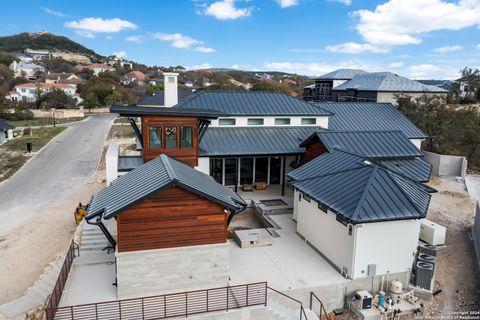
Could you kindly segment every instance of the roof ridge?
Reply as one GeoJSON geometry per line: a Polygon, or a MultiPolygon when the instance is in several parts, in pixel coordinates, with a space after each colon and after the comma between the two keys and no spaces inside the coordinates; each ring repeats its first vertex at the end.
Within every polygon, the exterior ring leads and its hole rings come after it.
{"type": "Polygon", "coordinates": [[[174,170],[170,162],[170,161],[169,157],[165,154],[161,154],[160,157],[167,173],[171,181],[176,181],[178,180],[174,170]]]}
{"type": "MultiPolygon", "coordinates": [[[[420,213],[422,213],[421,211],[416,204],[412,201],[411,197],[407,195],[404,189],[400,186],[396,180],[391,174],[392,172],[387,171],[389,170],[385,170],[386,174],[390,177],[394,184],[399,188],[402,193],[408,200],[413,207],[420,213]]],[[[413,180],[409,179],[407,179],[405,180],[410,180],[416,184],[417,182],[413,180]]],[[[400,177],[403,179],[405,179],[406,178],[400,177]]],[[[428,211],[428,206],[427,209],[428,211]]]]}
{"type": "Polygon", "coordinates": [[[378,167],[379,166],[376,165],[372,166],[374,171],[371,174],[365,186],[361,196],[354,211],[352,216],[350,218],[351,221],[353,221],[357,218],[361,205],[365,199],[367,195],[367,193],[372,182],[378,171],[378,167]]]}

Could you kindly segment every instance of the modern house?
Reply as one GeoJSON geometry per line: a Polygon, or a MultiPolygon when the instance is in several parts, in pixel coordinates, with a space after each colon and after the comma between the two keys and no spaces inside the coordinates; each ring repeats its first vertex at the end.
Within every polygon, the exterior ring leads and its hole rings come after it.
{"type": "Polygon", "coordinates": [[[115,69],[115,68],[106,64],[101,64],[95,63],[97,64],[92,64],[84,66],[79,66],[76,68],[80,70],[85,69],[92,70],[94,75],[97,76],[101,73],[108,71],[114,71],[115,69]]]}
{"type": "Polygon", "coordinates": [[[9,124],[2,119],[0,119],[0,144],[2,144],[7,141],[13,139],[13,130],[15,127],[9,124]]]}
{"type": "Polygon", "coordinates": [[[60,83],[65,84],[71,84],[76,85],[82,82],[82,79],[81,79],[76,75],[72,73],[64,73],[66,72],[60,73],[52,73],[48,72],[45,76],[45,83],[50,84],[56,84],[60,83]]]}
{"type": "Polygon", "coordinates": [[[45,72],[45,68],[39,65],[31,63],[28,63],[13,61],[10,66],[10,68],[14,73],[15,77],[24,77],[30,80],[35,80],[38,78],[38,74],[41,73],[45,72]]]}
{"type": "Polygon", "coordinates": [[[50,51],[46,50],[27,49],[24,52],[28,55],[30,55],[34,60],[39,61],[50,58],[52,55],[50,51]]]}
{"type": "Polygon", "coordinates": [[[339,69],[332,72],[323,75],[318,78],[316,78],[314,84],[304,88],[303,98],[307,101],[333,101],[332,89],[352,79],[354,76],[359,75],[367,74],[367,72],[359,69],[339,69]]]}
{"type": "Polygon", "coordinates": [[[417,97],[425,94],[442,95],[446,96],[449,91],[435,86],[425,85],[421,83],[398,75],[390,72],[377,72],[357,75],[350,80],[332,89],[333,101],[370,102],[389,103],[396,104],[396,95],[408,95],[413,97],[417,97]]]}
{"type": "MultiPolygon", "coordinates": [[[[26,102],[35,102],[37,97],[37,90],[41,91],[42,93],[46,93],[51,91],[55,89],[61,90],[71,97],[75,99],[76,85],[72,85],[59,83],[54,84],[44,83],[23,83],[25,84],[16,85],[15,90],[20,97],[19,101],[20,100],[26,102]]],[[[13,94],[9,96],[14,97],[13,94]]]]}

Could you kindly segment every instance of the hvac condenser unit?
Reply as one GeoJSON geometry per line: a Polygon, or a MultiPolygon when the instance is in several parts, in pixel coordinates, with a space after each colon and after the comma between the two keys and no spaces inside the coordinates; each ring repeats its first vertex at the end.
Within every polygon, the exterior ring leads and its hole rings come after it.
{"type": "Polygon", "coordinates": [[[442,226],[427,219],[422,219],[420,226],[420,239],[425,242],[431,245],[445,245],[446,227],[442,226]]]}

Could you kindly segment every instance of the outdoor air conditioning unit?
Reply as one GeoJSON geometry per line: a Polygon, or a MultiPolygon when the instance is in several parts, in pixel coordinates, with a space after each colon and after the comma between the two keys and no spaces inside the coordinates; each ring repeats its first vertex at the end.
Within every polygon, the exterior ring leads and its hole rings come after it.
{"type": "Polygon", "coordinates": [[[421,240],[431,245],[445,245],[446,227],[442,226],[427,219],[422,219],[420,226],[420,240],[421,240]]]}

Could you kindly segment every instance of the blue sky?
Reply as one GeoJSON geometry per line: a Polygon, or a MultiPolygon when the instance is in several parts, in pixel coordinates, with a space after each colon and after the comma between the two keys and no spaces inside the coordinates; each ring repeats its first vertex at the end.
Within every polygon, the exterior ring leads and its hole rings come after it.
{"type": "Polygon", "coordinates": [[[182,65],[188,68],[221,67],[255,70],[278,70],[318,76],[341,67],[360,68],[370,71],[390,71],[413,78],[455,78],[460,68],[467,66],[480,67],[480,0],[387,0],[377,1],[355,0],[174,0],[73,1],[67,0],[25,0],[20,4],[12,0],[2,4],[0,35],[46,30],[56,34],[65,35],[103,55],[119,53],[130,59],[149,65],[182,65]]]}

